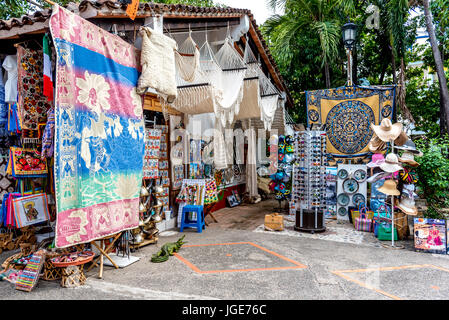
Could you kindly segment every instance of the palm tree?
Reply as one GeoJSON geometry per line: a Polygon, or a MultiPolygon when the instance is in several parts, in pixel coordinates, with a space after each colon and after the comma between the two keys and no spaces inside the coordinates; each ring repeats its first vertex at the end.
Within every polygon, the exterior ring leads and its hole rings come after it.
{"type": "Polygon", "coordinates": [[[272,9],[282,7],[286,10],[283,16],[277,14],[268,19],[265,25],[266,31],[269,34],[276,32],[277,38],[277,43],[287,51],[293,46],[298,34],[304,30],[310,30],[314,32],[320,43],[322,54],[322,67],[324,67],[326,88],[330,88],[331,84],[330,73],[330,65],[335,61],[338,56],[338,48],[340,43],[341,33],[341,20],[338,14],[341,13],[352,14],[354,11],[354,5],[353,0],[267,0],[272,9]]]}
{"type": "Polygon", "coordinates": [[[429,5],[429,0],[423,0],[422,3],[424,10],[426,25],[434,58],[438,77],[439,81],[440,93],[440,126],[442,134],[449,133],[449,92],[446,79],[442,57],[439,49],[434,27],[432,14],[429,5]]]}

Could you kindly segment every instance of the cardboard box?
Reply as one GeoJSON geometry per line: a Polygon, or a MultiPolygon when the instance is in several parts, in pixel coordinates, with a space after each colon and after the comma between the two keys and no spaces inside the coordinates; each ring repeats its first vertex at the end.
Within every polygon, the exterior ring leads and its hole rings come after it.
{"type": "Polygon", "coordinates": [[[284,230],[284,223],[283,216],[277,213],[275,213],[271,214],[265,215],[265,229],[270,230],[276,231],[280,231],[284,230]]]}

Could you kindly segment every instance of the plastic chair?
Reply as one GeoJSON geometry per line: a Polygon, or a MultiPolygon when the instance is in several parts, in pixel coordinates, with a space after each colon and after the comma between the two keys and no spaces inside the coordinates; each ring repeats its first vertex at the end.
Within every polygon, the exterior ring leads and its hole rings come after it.
{"type": "Polygon", "coordinates": [[[180,232],[183,232],[184,228],[197,228],[197,233],[202,233],[202,228],[206,229],[205,223],[203,206],[201,205],[187,205],[183,208],[182,213],[181,224],[180,228],[180,232]],[[196,220],[190,220],[189,217],[189,213],[193,213],[194,211],[197,215],[196,214],[197,218],[196,220]]]}

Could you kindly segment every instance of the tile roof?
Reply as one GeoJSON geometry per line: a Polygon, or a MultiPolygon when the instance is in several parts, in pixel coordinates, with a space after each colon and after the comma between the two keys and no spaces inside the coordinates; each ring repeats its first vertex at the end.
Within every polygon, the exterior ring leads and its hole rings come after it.
{"type": "MultiPolygon", "coordinates": [[[[247,9],[239,9],[228,7],[201,7],[179,4],[145,3],[140,3],[139,8],[138,15],[147,15],[151,13],[161,14],[173,16],[210,17],[223,17],[248,15],[255,31],[262,44],[263,49],[266,53],[269,60],[287,94],[288,105],[293,106],[291,97],[275,61],[261,32],[251,11],[247,9]]],[[[67,8],[81,14],[89,9],[93,9],[103,13],[107,12],[113,15],[124,15],[127,5],[111,0],[84,0],[76,4],[72,3],[68,4],[67,8]]],[[[19,28],[28,25],[32,25],[38,22],[46,22],[51,15],[51,9],[46,9],[41,11],[37,11],[31,14],[22,16],[21,18],[14,18],[7,20],[0,20],[0,31],[8,31],[14,28],[19,28]]]]}

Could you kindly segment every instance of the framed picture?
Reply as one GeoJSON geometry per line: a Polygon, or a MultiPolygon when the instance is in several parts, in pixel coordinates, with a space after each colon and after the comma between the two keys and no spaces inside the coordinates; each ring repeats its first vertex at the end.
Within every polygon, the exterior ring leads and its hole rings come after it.
{"type": "Polygon", "coordinates": [[[237,200],[234,194],[233,194],[227,197],[227,199],[228,203],[231,208],[234,207],[238,206],[240,204],[237,200]]]}
{"type": "Polygon", "coordinates": [[[239,204],[241,203],[241,199],[239,194],[238,194],[237,190],[232,190],[232,194],[233,194],[236,200],[239,204]]]}
{"type": "Polygon", "coordinates": [[[36,194],[19,198],[13,200],[14,213],[16,222],[18,228],[22,228],[28,226],[40,223],[49,220],[48,204],[47,199],[47,195],[44,193],[40,194],[36,194]]]}
{"type": "Polygon", "coordinates": [[[417,251],[433,253],[440,254],[446,254],[447,250],[446,243],[446,220],[419,218],[414,218],[414,230],[415,250],[417,251]]]}

